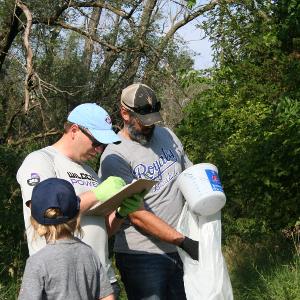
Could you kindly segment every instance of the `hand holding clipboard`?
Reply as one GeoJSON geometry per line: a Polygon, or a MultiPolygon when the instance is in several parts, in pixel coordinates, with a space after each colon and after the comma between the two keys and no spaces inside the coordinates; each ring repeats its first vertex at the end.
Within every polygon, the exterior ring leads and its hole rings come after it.
{"type": "Polygon", "coordinates": [[[105,216],[109,214],[115,210],[120,206],[122,201],[126,198],[130,197],[134,194],[143,192],[145,190],[149,191],[157,182],[157,181],[150,180],[146,179],[139,179],[135,181],[134,181],[130,184],[127,185],[121,190],[119,192],[103,203],[100,202],[96,204],[86,212],[85,211],[85,215],[94,215],[105,216]]]}

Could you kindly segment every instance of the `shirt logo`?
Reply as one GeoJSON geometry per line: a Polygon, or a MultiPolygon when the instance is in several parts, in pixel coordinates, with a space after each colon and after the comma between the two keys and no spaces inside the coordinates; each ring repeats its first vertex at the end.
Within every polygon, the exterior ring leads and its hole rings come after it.
{"type": "Polygon", "coordinates": [[[171,149],[167,149],[161,148],[162,153],[157,160],[150,164],[145,164],[141,163],[135,166],[133,170],[133,175],[137,178],[145,178],[155,180],[162,180],[162,174],[166,172],[171,166],[177,162],[177,158],[176,156],[171,149]]]}
{"type": "Polygon", "coordinates": [[[40,181],[40,177],[38,173],[31,173],[31,179],[30,177],[27,181],[28,185],[33,186],[37,185],[40,181]]]}
{"type": "Polygon", "coordinates": [[[72,172],[67,172],[68,175],[72,184],[73,185],[77,185],[86,186],[95,187],[99,184],[97,180],[91,175],[87,173],[79,173],[79,174],[72,172]]]}

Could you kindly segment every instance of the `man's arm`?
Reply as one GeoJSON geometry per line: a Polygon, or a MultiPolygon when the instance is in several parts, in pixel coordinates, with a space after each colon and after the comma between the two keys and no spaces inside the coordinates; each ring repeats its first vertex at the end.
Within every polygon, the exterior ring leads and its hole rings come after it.
{"type": "Polygon", "coordinates": [[[147,233],[163,241],[179,246],[185,238],[181,233],[177,231],[166,223],[161,219],[152,213],[144,209],[139,210],[129,214],[129,218],[132,224],[138,227],[147,233]]]}
{"type": "Polygon", "coordinates": [[[106,216],[106,225],[108,237],[110,237],[116,233],[117,232],[124,221],[125,219],[116,218],[115,214],[116,212],[117,211],[113,211],[110,215],[106,216]]]}
{"type": "Polygon", "coordinates": [[[89,209],[94,205],[99,202],[103,203],[121,190],[126,184],[124,180],[122,178],[114,176],[110,176],[95,188],[93,190],[80,194],[79,196],[81,200],[80,205],[80,211],[83,212],[87,211],[89,209]]]}
{"type": "Polygon", "coordinates": [[[92,207],[97,203],[99,202],[96,197],[95,193],[91,191],[87,191],[79,195],[81,201],[80,202],[80,212],[83,213],[90,209],[92,207]]]}
{"type": "Polygon", "coordinates": [[[199,245],[198,241],[195,241],[183,235],[170,226],[158,217],[144,209],[140,209],[128,215],[129,219],[130,219],[131,223],[143,230],[149,234],[161,240],[175,245],[181,248],[191,256],[194,260],[198,260],[199,254],[199,245]]]}
{"type": "Polygon", "coordinates": [[[125,198],[117,209],[116,211],[109,215],[106,219],[106,224],[108,235],[110,236],[116,232],[120,227],[123,222],[127,217],[130,214],[138,210],[142,207],[143,207],[143,203],[144,197],[147,192],[146,190],[140,193],[136,194],[135,194],[128,198],[125,198]]]}
{"type": "MultiPolygon", "coordinates": [[[[152,213],[144,209],[140,209],[128,215],[129,218],[133,225],[135,225],[149,234],[161,240],[175,245],[180,247],[188,253],[192,258],[197,259],[198,255],[198,242],[191,240],[180,233],[152,213]],[[188,247],[185,246],[187,241],[192,241],[188,243],[188,247]]],[[[115,153],[105,153],[102,155],[100,163],[99,176],[104,179],[112,175],[119,176],[129,183],[134,179],[131,168],[124,158],[115,153]]],[[[108,232],[113,233],[118,229],[118,220],[115,220],[115,213],[109,216],[107,224],[111,226],[111,228],[108,227],[108,232]]],[[[105,151],[109,152],[107,148],[105,151]]]]}
{"type": "MultiPolygon", "coordinates": [[[[83,193],[79,196],[81,200],[80,209],[81,213],[88,210],[97,203],[106,201],[121,190],[125,186],[125,182],[122,178],[114,176],[110,176],[93,190],[83,193]]],[[[133,195],[129,198],[123,200],[120,206],[117,210],[118,212],[119,218],[115,218],[116,211],[106,217],[106,224],[108,235],[110,236],[116,232],[119,228],[128,214],[138,209],[143,201],[144,193],[143,193],[133,195]]]]}
{"type": "MultiPolygon", "coordinates": [[[[128,215],[128,216],[132,224],[138,227],[147,233],[163,241],[179,246],[183,241],[185,237],[158,217],[142,208],[128,215]]],[[[120,219],[116,218],[115,211],[109,215],[106,219],[106,225],[109,236],[113,235],[117,232],[124,220],[125,219],[120,219]]]]}
{"type": "Polygon", "coordinates": [[[105,297],[100,298],[100,300],[115,300],[114,294],[111,294],[105,297]]]}

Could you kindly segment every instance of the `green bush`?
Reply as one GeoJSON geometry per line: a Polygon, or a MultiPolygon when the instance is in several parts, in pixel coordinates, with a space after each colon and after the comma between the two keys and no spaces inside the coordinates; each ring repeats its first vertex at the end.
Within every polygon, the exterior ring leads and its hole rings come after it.
{"type": "Polygon", "coordinates": [[[24,260],[27,250],[27,245],[24,236],[24,226],[21,195],[19,187],[16,180],[16,171],[21,161],[22,153],[13,147],[5,146],[0,146],[0,168],[2,172],[0,179],[0,183],[2,190],[0,196],[0,213],[1,217],[0,232],[0,271],[0,283],[2,288],[14,278],[19,278],[24,266],[24,260]]]}

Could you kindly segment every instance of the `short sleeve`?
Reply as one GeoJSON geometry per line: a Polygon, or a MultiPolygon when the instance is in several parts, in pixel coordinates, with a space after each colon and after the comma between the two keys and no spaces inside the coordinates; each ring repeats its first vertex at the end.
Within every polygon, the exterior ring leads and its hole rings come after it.
{"type": "Polygon", "coordinates": [[[98,174],[102,181],[109,177],[110,176],[117,176],[123,178],[127,185],[137,178],[134,178],[131,167],[127,161],[120,154],[112,152],[107,149],[108,152],[104,153],[101,158],[99,171],[98,174]]]}
{"type": "Polygon", "coordinates": [[[192,166],[193,164],[189,159],[185,152],[183,150],[181,162],[183,171],[184,170],[187,169],[187,168],[192,166]]]}
{"type": "Polygon", "coordinates": [[[180,140],[175,134],[176,133],[172,132],[169,128],[166,128],[169,132],[173,138],[175,142],[176,143],[181,155],[181,164],[182,170],[184,170],[193,165],[193,164],[189,159],[187,155],[184,150],[183,146],[180,140]]]}
{"type": "Polygon", "coordinates": [[[113,289],[108,278],[107,274],[100,261],[100,260],[96,254],[96,253],[93,254],[97,265],[97,273],[99,277],[100,285],[100,298],[102,298],[106,297],[111,294],[113,294],[113,289]]]}
{"type": "Polygon", "coordinates": [[[18,300],[38,300],[43,299],[44,287],[44,276],[41,272],[41,269],[39,265],[32,258],[28,258],[26,264],[24,274],[22,280],[21,288],[19,294],[18,300]]]}
{"type": "Polygon", "coordinates": [[[41,181],[52,177],[56,177],[56,175],[53,164],[50,157],[49,157],[40,150],[32,153],[27,156],[23,162],[17,173],[17,180],[21,188],[23,200],[24,204],[30,201],[33,187],[41,181]]]}

